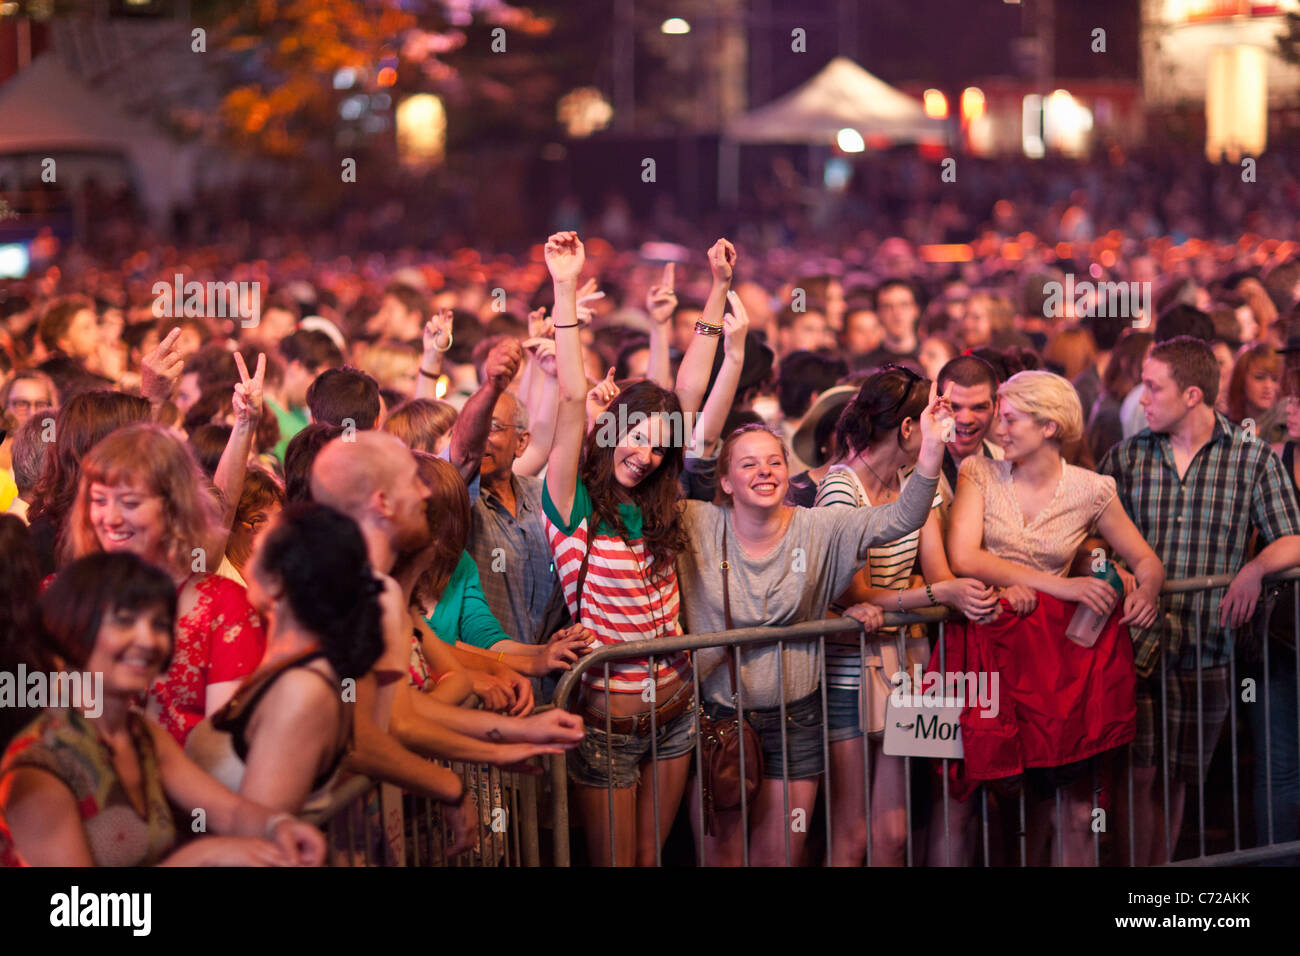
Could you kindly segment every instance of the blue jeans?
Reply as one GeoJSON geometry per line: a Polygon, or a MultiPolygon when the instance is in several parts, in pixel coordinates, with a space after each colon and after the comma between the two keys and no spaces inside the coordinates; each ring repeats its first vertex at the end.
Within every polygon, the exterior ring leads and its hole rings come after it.
{"type": "Polygon", "coordinates": [[[1274,641],[1269,648],[1269,673],[1254,703],[1245,706],[1252,730],[1254,758],[1254,807],[1258,844],[1268,843],[1268,821],[1266,764],[1271,764],[1271,791],[1273,818],[1273,842],[1282,843],[1300,839],[1300,825],[1296,822],[1300,809],[1300,738],[1298,734],[1296,662],[1293,650],[1274,641]],[[1265,732],[1267,728],[1269,759],[1265,756],[1265,732]],[[1265,721],[1265,696],[1267,692],[1269,713],[1265,721]]]}

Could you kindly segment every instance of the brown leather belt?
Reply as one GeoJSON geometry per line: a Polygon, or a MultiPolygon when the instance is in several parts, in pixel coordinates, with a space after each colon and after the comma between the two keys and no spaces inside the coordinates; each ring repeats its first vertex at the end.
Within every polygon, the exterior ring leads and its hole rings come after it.
{"type": "MultiPolygon", "coordinates": [[[[668,723],[687,711],[692,703],[693,697],[691,686],[684,681],[678,691],[665,703],[654,712],[654,716],[656,729],[661,729],[668,723]]],[[[643,714],[608,718],[610,733],[646,735],[651,731],[651,713],[647,712],[643,714]]],[[[580,715],[589,726],[602,731],[606,728],[606,715],[589,706],[584,701],[579,710],[580,715]]]]}

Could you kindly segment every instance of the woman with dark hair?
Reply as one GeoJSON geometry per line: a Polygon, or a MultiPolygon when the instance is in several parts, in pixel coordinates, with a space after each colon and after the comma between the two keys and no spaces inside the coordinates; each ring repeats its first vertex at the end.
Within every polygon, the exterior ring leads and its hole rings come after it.
{"type": "MultiPolygon", "coordinates": [[[[876,865],[904,865],[906,852],[906,760],[882,753],[886,701],[894,686],[894,675],[929,661],[929,643],[924,634],[907,637],[896,628],[878,629],[864,660],[857,635],[828,638],[826,648],[828,723],[832,774],[831,809],[836,836],[832,865],[861,866],[865,857],[870,825],[876,865]],[[864,732],[871,735],[871,814],[868,822],[864,794],[864,732]],[[864,664],[868,682],[863,686],[864,664]]],[[[913,474],[921,443],[920,418],[926,409],[930,383],[907,368],[895,367],[881,371],[866,381],[836,422],[836,441],[846,457],[831,467],[817,490],[816,506],[872,507],[895,501],[913,474]]],[[[974,578],[956,578],[948,565],[938,514],[941,497],[936,493],[923,527],[898,539],[870,548],[867,563],[831,609],[836,617],[857,604],[856,617],[866,612],[879,621],[884,610],[903,612],[945,603],[976,619],[994,612],[997,600],[993,590],[974,578]],[[923,578],[913,587],[912,573],[919,554],[923,578]]]]}
{"type": "Polygon", "coordinates": [[[205,865],[315,865],[323,861],[324,841],[317,829],[234,794],[194,765],[167,733],[140,714],[135,704],[170,658],[177,596],[169,575],[133,555],[99,553],[69,564],[41,598],[43,624],[62,671],[81,671],[81,698],[55,702],[13,739],[0,762],[0,865],[76,866],[205,865]],[[176,850],[179,834],[188,830],[192,812],[201,809],[209,829],[229,836],[200,838],[176,850]]]}
{"type": "MultiPolygon", "coordinates": [[[[602,645],[679,636],[677,558],[688,545],[679,517],[678,480],[683,468],[683,446],[692,440],[678,395],[646,380],[619,391],[608,378],[593,389],[608,405],[588,432],[586,407],[589,385],[583,366],[577,306],[577,281],[585,261],[584,247],[574,232],[560,232],[547,239],[545,256],[555,290],[554,322],[559,403],[543,496],[546,529],[570,612],[602,645]]],[[[569,769],[593,862],[652,865],[659,851],[654,834],[667,835],[683,794],[694,737],[690,656],[679,652],[655,657],[653,672],[648,657],[611,663],[606,671],[585,673],[580,708],[588,729],[569,769]],[[640,772],[653,750],[657,753],[653,782],[640,772]],[[653,745],[648,731],[652,709],[657,738],[653,745]],[[659,820],[653,819],[657,791],[659,820]]],[[[718,283],[697,329],[696,341],[723,333],[726,290],[718,283]]],[[[690,380],[701,395],[714,349],[687,351],[678,382],[690,380]]],[[[735,251],[722,241],[710,252],[711,266],[729,280],[735,251]]],[[[726,359],[733,393],[740,366],[730,348],[726,359]]],[[[725,415],[711,396],[706,413],[720,423],[725,415]]]]}
{"type": "Polygon", "coordinates": [[[259,669],[242,683],[230,701],[195,727],[185,744],[187,754],[227,787],[265,806],[293,813],[325,800],[343,758],[351,732],[351,708],[344,703],[343,681],[354,680],[371,670],[383,651],[378,594],[381,586],[370,567],[363,537],[352,519],[322,504],[294,504],[284,511],[258,543],[250,565],[249,599],[267,623],[267,648],[259,669]]]}
{"type": "Polygon", "coordinates": [[[188,447],[159,425],[138,424],[117,430],[94,447],[82,462],[75,501],[64,536],[64,555],[69,561],[99,551],[134,553],[169,573],[180,597],[175,662],[150,693],[149,711],[182,745],[193,726],[227,702],[240,681],[255,669],[266,648],[263,627],[240,585],[214,573],[218,555],[224,554],[228,530],[221,527],[218,505],[188,447]]]}
{"type": "Polygon", "coordinates": [[[32,539],[37,551],[43,576],[55,572],[65,522],[77,494],[81,460],[89,450],[110,433],[126,425],[149,420],[151,409],[147,399],[104,390],[94,390],[74,396],[61,407],[54,421],[54,443],[51,452],[47,454],[29,511],[32,539]]]}
{"type": "MultiPolygon", "coordinates": [[[[27,528],[17,516],[3,514],[0,518],[0,673],[16,674],[20,665],[30,672],[43,672],[53,670],[48,647],[42,641],[37,601],[40,577],[37,558],[27,528]]],[[[4,747],[15,733],[39,714],[39,710],[24,706],[22,701],[15,701],[13,705],[0,707],[0,747],[4,747]]]]}

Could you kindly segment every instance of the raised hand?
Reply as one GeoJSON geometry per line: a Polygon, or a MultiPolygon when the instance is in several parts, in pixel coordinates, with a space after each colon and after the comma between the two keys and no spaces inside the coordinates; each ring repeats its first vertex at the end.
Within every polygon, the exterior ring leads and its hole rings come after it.
{"type": "Polygon", "coordinates": [[[587,409],[589,421],[594,421],[619,396],[620,390],[614,381],[615,368],[611,366],[606,377],[592,387],[589,391],[587,397],[587,409]]]}
{"type": "Polygon", "coordinates": [[[451,348],[452,342],[453,312],[449,309],[443,309],[432,315],[426,323],[423,332],[423,349],[426,355],[432,352],[444,352],[451,348]]]}
{"type": "Polygon", "coordinates": [[[575,231],[556,232],[549,237],[544,248],[545,260],[554,282],[575,282],[585,263],[585,250],[575,231]]]}
{"type": "Polygon", "coordinates": [[[485,362],[484,371],[487,381],[500,391],[507,389],[513,381],[523,360],[523,352],[520,344],[515,338],[508,338],[497,344],[489,353],[485,362]]]}
{"type": "Polygon", "coordinates": [[[178,388],[184,365],[184,361],[175,345],[181,333],[181,328],[173,328],[142,361],[141,376],[141,389],[143,396],[156,406],[172,400],[178,388]]]}
{"type": "Polygon", "coordinates": [[[708,257],[712,274],[715,280],[722,282],[729,282],[732,278],[737,256],[734,246],[727,239],[719,239],[708,251],[708,257]]]}
{"type": "Polygon", "coordinates": [[[731,307],[731,311],[724,315],[723,323],[724,327],[724,355],[736,357],[743,361],[744,347],[749,325],[749,319],[748,314],[738,294],[730,290],[727,294],[727,300],[731,307]]]}
{"type": "Polygon", "coordinates": [[[576,311],[578,321],[585,325],[590,323],[594,314],[591,304],[605,297],[605,293],[598,290],[596,278],[589,278],[578,291],[576,299],[576,311]]]}
{"type": "Polygon", "coordinates": [[[674,276],[675,270],[674,263],[670,262],[665,265],[661,283],[650,288],[646,298],[646,308],[653,321],[658,324],[666,323],[673,315],[676,310],[678,302],[674,289],[674,276]]]}
{"type": "Polygon", "coordinates": [[[919,419],[922,437],[922,446],[918,461],[922,475],[937,474],[944,452],[944,440],[952,435],[954,418],[951,402],[951,394],[954,383],[949,382],[943,396],[938,396],[937,383],[932,381],[930,386],[929,403],[919,419]]]}
{"type": "Polygon", "coordinates": [[[235,385],[232,400],[236,426],[254,427],[260,419],[263,406],[263,387],[266,365],[265,354],[259,353],[256,371],[251,377],[242,355],[236,350],[234,358],[241,381],[235,385]]]}
{"type": "Polygon", "coordinates": [[[542,306],[529,313],[528,318],[529,339],[553,338],[554,332],[554,325],[553,320],[547,317],[547,306],[542,306]]]}
{"type": "Polygon", "coordinates": [[[556,378],[556,346],[553,338],[540,337],[527,339],[523,344],[523,348],[532,354],[538,365],[545,374],[552,378],[556,378]]]}

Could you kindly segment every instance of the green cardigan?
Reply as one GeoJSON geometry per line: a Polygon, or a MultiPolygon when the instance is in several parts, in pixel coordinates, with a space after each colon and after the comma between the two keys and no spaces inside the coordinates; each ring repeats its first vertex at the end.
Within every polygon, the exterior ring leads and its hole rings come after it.
{"type": "Polygon", "coordinates": [[[450,644],[462,641],[473,646],[485,649],[500,641],[509,639],[490,609],[482,590],[477,566],[468,552],[464,551],[443,592],[432,615],[426,618],[426,622],[440,639],[450,644]]]}

